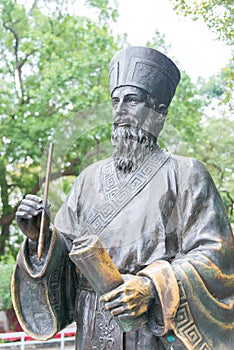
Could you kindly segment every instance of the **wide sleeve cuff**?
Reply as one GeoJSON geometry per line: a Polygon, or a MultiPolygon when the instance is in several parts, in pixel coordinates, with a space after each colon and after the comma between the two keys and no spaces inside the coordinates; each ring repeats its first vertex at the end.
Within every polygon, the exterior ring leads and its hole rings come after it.
{"type": "Polygon", "coordinates": [[[63,249],[61,251],[61,246],[63,245],[62,238],[57,233],[54,225],[50,225],[50,232],[49,239],[43,251],[42,257],[39,259],[37,255],[37,243],[33,242],[26,238],[23,243],[20,251],[17,258],[17,263],[25,272],[27,274],[32,278],[36,279],[45,277],[46,274],[48,274],[48,267],[50,270],[50,266],[53,266],[53,260],[57,261],[57,257],[63,249]]]}
{"type": "Polygon", "coordinates": [[[151,330],[155,335],[160,336],[164,335],[170,330],[174,328],[174,318],[179,304],[180,298],[179,293],[179,289],[176,278],[171,266],[167,261],[163,261],[159,260],[151,264],[137,274],[150,278],[154,285],[157,292],[157,296],[159,301],[161,305],[162,321],[163,324],[158,324],[157,319],[157,315],[153,315],[153,310],[157,310],[152,307],[149,313],[149,319],[148,324],[151,330]]]}
{"type": "Polygon", "coordinates": [[[50,241],[44,251],[41,260],[37,256],[37,251],[30,242],[26,239],[19,253],[13,275],[11,288],[13,305],[18,319],[24,331],[29,335],[38,340],[47,340],[51,338],[60,330],[73,321],[74,317],[74,307],[76,280],[76,275],[74,265],[69,258],[67,248],[63,238],[53,227],[50,241]]]}

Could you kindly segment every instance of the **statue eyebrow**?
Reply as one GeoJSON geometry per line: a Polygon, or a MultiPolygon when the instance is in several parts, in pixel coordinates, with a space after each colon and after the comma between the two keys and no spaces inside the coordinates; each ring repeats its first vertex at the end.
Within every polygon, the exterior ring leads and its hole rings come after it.
{"type": "Polygon", "coordinates": [[[139,100],[141,100],[143,96],[141,94],[135,93],[128,93],[130,94],[126,94],[124,97],[124,99],[133,97],[139,100]]]}
{"type": "MultiPolygon", "coordinates": [[[[142,98],[142,95],[136,92],[131,92],[127,93],[125,96],[124,94],[124,99],[131,97],[134,97],[139,99],[142,98]]],[[[111,100],[116,100],[118,99],[119,101],[120,97],[121,96],[115,96],[111,97],[111,100]]]]}
{"type": "Polygon", "coordinates": [[[126,97],[129,96],[138,96],[138,94],[136,93],[129,93],[125,95],[126,97]]]}

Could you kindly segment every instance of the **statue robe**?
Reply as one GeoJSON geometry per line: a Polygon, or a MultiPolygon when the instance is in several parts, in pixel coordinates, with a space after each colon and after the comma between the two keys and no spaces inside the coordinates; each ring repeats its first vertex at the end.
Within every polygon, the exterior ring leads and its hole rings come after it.
{"type": "MultiPolygon", "coordinates": [[[[138,172],[123,176],[115,170],[112,158],[91,165],[81,173],[66,200],[57,214],[50,244],[46,248],[40,263],[37,258],[35,247],[26,240],[19,254],[12,287],[14,305],[21,324],[25,331],[39,339],[49,339],[62,328],[73,321],[77,321],[77,349],[82,350],[125,350],[160,350],[164,349],[225,350],[234,348],[233,311],[233,235],[221,199],[209,174],[199,161],[174,155],[164,159],[144,186],[140,187],[141,177],[138,172]],[[121,274],[139,274],[151,279],[157,292],[157,299],[153,301],[147,314],[148,322],[137,331],[122,333],[114,319],[100,305],[98,297],[80,271],[74,266],[69,257],[73,240],[89,230],[97,233],[121,274]],[[136,189],[134,196],[128,193],[129,184],[136,189]],[[109,213],[113,213],[111,220],[107,220],[109,213]]],[[[166,155],[162,152],[158,152],[158,160],[166,155]]]]}

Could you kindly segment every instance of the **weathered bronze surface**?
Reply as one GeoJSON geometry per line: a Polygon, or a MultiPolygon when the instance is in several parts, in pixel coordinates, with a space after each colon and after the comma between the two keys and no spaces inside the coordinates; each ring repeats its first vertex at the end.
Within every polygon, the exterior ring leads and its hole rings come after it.
{"type": "MultiPolygon", "coordinates": [[[[97,294],[100,296],[109,292],[115,289],[124,283],[123,279],[97,235],[86,235],[73,241],[73,247],[71,252],[69,255],[74,264],[79,268],[97,294]]],[[[147,316],[143,314],[133,320],[131,318],[123,320],[116,318],[116,321],[122,331],[126,332],[135,331],[144,325],[147,321],[147,316]]]]}
{"type": "Polygon", "coordinates": [[[39,339],[48,339],[71,322],[77,321],[77,350],[166,350],[225,350],[234,348],[233,277],[233,235],[221,199],[209,174],[202,164],[196,160],[169,154],[158,147],[157,138],[164,125],[167,111],[180,79],[179,70],[169,58],[155,50],[141,47],[129,47],[118,52],[110,63],[110,89],[113,111],[113,129],[112,134],[113,154],[111,158],[92,164],[80,174],[70,193],[57,214],[53,226],[47,216],[44,227],[45,245],[41,259],[37,258],[37,247],[41,201],[37,196],[29,195],[23,200],[16,215],[17,223],[27,237],[19,253],[12,284],[13,303],[22,326],[26,332],[39,339]],[[130,323],[133,328],[126,328],[130,323]]]}

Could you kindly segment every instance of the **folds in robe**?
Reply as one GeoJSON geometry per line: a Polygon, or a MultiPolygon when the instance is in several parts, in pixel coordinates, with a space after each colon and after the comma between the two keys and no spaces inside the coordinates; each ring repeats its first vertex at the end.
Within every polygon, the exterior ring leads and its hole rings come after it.
{"type": "MultiPolygon", "coordinates": [[[[44,333],[46,338],[75,318],[78,324],[78,350],[101,349],[105,331],[109,334],[104,349],[116,349],[123,350],[125,345],[132,350],[150,350],[173,349],[214,350],[224,350],[234,347],[233,336],[233,237],[221,199],[208,172],[197,160],[174,156],[169,158],[146,185],[119,210],[113,207],[114,214],[112,220],[100,231],[98,225],[102,225],[103,208],[130,179],[117,175],[112,158],[93,164],[82,172],[56,217],[55,226],[62,243],[56,254],[56,245],[51,248],[51,262],[57,254],[56,264],[45,261],[43,276],[33,277],[42,293],[48,294],[42,302],[50,305],[48,309],[52,316],[51,331],[40,329],[39,322],[33,321],[28,330],[35,334],[44,333]],[[157,296],[148,313],[148,323],[135,333],[126,333],[124,337],[118,330],[114,320],[104,313],[94,292],[81,283],[78,272],[78,279],[74,278],[75,267],[69,263],[69,247],[65,242],[71,242],[82,235],[91,218],[97,218],[92,230],[99,232],[99,236],[120,273],[141,274],[151,279],[157,292],[157,296]],[[51,267],[58,272],[59,297],[54,301],[49,286],[51,267]],[[58,307],[58,299],[66,302],[58,307]],[[70,312],[72,303],[76,314],[70,312]],[[70,288],[64,281],[70,280],[74,282],[69,282],[70,288]],[[70,266],[69,274],[64,266],[70,266]],[[91,335],[88,329],[92,329],[91,335]]],[[[32,274],[26,265],[28,251],[25,247],[21,252],[15,274],[15,286],[21,283],[21,278],[31,281],[32,274]]],[[[15,304],[19,306],[18,314],[23,325],[30,308],[26,301],[19,301],[23,294],[18,287],[14,287],[15,304]]],[[[137,187],[140,178],[136,172],[131,180],[137,187]]],[[[29,266],[35,264],[31,258],[29,266]]],[[[30,320],[34,318],[32,312],[30,320]]]]}

